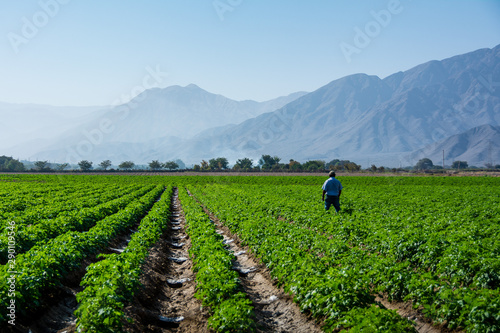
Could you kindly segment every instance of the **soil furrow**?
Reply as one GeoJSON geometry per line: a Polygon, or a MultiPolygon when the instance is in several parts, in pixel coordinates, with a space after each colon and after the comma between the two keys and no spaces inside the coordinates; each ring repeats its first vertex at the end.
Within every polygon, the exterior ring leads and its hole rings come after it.
{"type": "MultiPolygon", "coordinates": [[[[443,325],[434,325],[431,319],[425,317],[418,309],[414,309],[411,302],[389,302],[386,297],[376,296],[376,301],[380,303],[388,309],[395,310],[401,316],[407,318],[415,323],[416,330],[420,333],[457,333],[464,332],[461,330],[454,330],[447,328],[443,325]]],[[[285,221],[290,224],[296,224],[294,220],[290,220],[278,215],[277,220],[285,221]]],[[[334,237],[333,236],[320,231],[315,231],[330,239],[334,237]]],[[[377,252],[369,252],[370,255],[381,256],[381,254],[377,252]]],[[[346,244],[351,249],[356,247],[350,243],[346,244]]],[[[309,227],[302,226],[303,229],[314,230],[309,227]]],[[[362,245],[360,248],[368,252],[362,245]]],[[[317,257],[321,257],[320,253],[317,257]]]]}
{"type": "Polygon", "coordinates": [[[171,209],[172,215],[170,219],[170,226],[162,237],[152,249],[143,267],[143,272],[141,278],[141,289],[136,295],[134,301],[126,310],[126,314],[135,321],[131,324],[127,324],[126,331],[131,332],[184,332],[189,333],[206,332],[208,314],[201,306],[201,302],[194,297],[195,289],[195,278],[192,268],[192,263],[189,259],[188,251],[191,245],[190,239],[185,232],[186,223],[183,211],[175,188],[171,209]],[[159,320],[160,316],[172,319],[179,319],[183,316],[183,320],[177,323],[170,323],[159,320]],[[187,258],[188,260],[181,262],[176,262],[171,259],[187,258]]]}
{"type": "Polygon", "coordinates": [[[308,333],[322,332],[319,326],[310,318],[300,311],[299,307],[294,303],[291,297],[275,285],[266,266],[262,264],[254,257],[249,249],[243,245],[237,236],[231,233],[229,229],[221,223],[217,217],[209,211],[206,207],[202,206],[204,210],[214,222],[219,232],[223,237],[228,246],[235,254],[235,267],[237,271],[242,271],[251,270],[247,274],[240,273],[240,278],[243,289],[253,304],[256,317],[257,332],[268,332],[283,333],[287,332],[308,333]]]}
{"type": "Polygon", "coordinates": [[[445,325],[433,325],[431,319],[424,317],[422,313],[416,309],[414,309],[411,302],[389,302],[386,296],[383,297],[377,296],[375,301],[379,302],[388,309],[396,310],[399,315],[407,318],[415,323],[415,329],[420,333],[459,333],[465,331],[459,330],[454,330],[443,326],[445,325]]]}
{"type": "MultiPolygon", "coordinates": [[[[62,278],[58,286],[46,292],[46,296],[41,300],[42,304],[38,310],[28,312],[26,315],[19,314],[19,324],[13,327],[8,327],[11,332],[31,333],[67,333],[76,332],[76,317],[74,313],[78,306],[76,295],[84,289],[79,285],[86,272],[86,268],[90,265],[104,259],[97,256],[101,254],[121,253],[127,246],[131,238],[131,235],[136,232],[140,222],[140,220],[125,232],[118,235],[110,241],[107,247],[98,253],[90,256],[83,260],[79,268],[70,272],[62,278]]],[[[148,211],[144,216],[150,212],[148,211]]]]}
{"type": "Polygon", "coordinates": [[[45,305],[42,306],[40,310],[29,314],[24,318],[19,319],[23,324],[16,325],[17,327],[13,332],[50,333],[65,333],[75,332],[76,328],[76,319],[74,312],[78,306],[76,295],[84,289],[79,285],[86,272],[86,268],[90,265],[104,259],[96,257],[101,254],[121,253],[127,246],[131,238],[131,235],[136,232],[140,222],[138,222],[125,233],[119,235],[109,243],[107,247],[98,254],[93,255],[83,261],[78,269],[71,272],[61,280],[60,286],[53,290],[47,291],[46,297],[42,301],[45,305]]]}

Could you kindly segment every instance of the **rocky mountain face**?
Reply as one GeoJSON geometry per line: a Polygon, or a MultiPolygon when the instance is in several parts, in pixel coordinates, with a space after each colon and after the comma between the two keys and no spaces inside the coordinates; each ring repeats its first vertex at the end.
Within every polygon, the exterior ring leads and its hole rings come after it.
{"type": "Polygon", "coordinates": [[[371,163],[387,166],[414,165],[419,158],[433,156],[444,149],[448,165],[457,159],[468,160],[469,164],[484,165],[499,142],[496,127],[500,125],[500,45],[492,49],[483,49],[439,61],[431,61],[382,79],[376,76],[357,74],[338,79],[308,94],[298,93],[267,102],[233,101],[222,96],[209,93],[194,85],[149,90],[127,104],[115,108],[93,120],[74,128],[58,138],[57,142],[40,151],[37,155],[39,159],[48,159],[75,163],[77,159],[88,159],[98,162],[106,158],[116,162],[127,160],[143,163],[156,159],[163,160],[183,159],[187,164],[198,163],[203,159],[225,156],[231,161],[245,157],[257,160],[263,154],[279,155],[284,161],[292,158],[299,161],[314,160],[350,159],[367,167],[371,163]]]}
{"type": "MultiPolygon", "coordinates": [[[[52,140],[44,141],[44,147],[30,141],[30,147],[17,146],[10,150],[18,152],[37,150],[29,157],[36,159],[76,163],[80,160],[86,159],[98,162],[107,159],[118,161],[131,160],[138,162],[146,162],[142,157],[145,153],[167,142],[175,146],[201,132],[217,126],[236,124],[264,113],[273,111],[306,94],[305,92],[299,92],[264,102],[231,100],[223,96],[210,93],[193,84],[184,87],[173,86],[162,89],[157,88],[148,90],[127,103],[110,109],[82,122],[75,122],[74,126],[52,140]]],[[[161,159],[160,155],[154,159],[161,159]]]]}
{"type": "MultiPolygon", "coordinates": [[[[330,160],[336,158],[353,160],[364,165],[374,162],[389,166],[412,165],[416,163],[414,151],[476,127],[488,124],[494,126],[500,125],[500,45],[493,49],[484,49],[440,61],[433,61],[420,65],[405,72],[400,72],[383,79],[363,74],[352,75],[335,81],[290,103],[278,110],[246,121],[240,124],[209,133],[183,143],[182,150],[176,151],[167,143],[160,148],[184,159],[194,156],[205,158],[222,155],[231,158],[246,156],[256,158],[263,154],[276,154],[284,160],[291,158],[298,160],[319,159],[330,160]]],[[[475,145],[468,148],[468,156],[479,158],[489,146],[475,145]]],[[[487,161],[474,160],[470,163],[482,165],[487,161]]],[[[450,153],[447,157],[452,160],[462,155],[454,156],[450,153]]]]}
{"type": "Polygon", "coordinates": [[[471,165],[481,166],[487,163],[494,165],[500,164],[500,126],[482,125],[471,129],[464,132],[447,138],[438,142],[429,145],[412,153],[410,159],[417,160],[426,157],[431,159],[436,165],[441,165],[444,151],[445,164],[450,166],[453,161],[466,161],[471,165]]]}

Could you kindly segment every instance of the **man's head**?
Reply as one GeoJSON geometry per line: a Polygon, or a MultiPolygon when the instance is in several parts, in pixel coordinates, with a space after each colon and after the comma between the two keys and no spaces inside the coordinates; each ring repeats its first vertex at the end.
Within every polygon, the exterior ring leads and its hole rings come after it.
{"type": "Polygon", "coordinates": [[[330,171],[329,173],[329,177],[335,177],[336,175],[337,174],[333,171],[330,171]]]}

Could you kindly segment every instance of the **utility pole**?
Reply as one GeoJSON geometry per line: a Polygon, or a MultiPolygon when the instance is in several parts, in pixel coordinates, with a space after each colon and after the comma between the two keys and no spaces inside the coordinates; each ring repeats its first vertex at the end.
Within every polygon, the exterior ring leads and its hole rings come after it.
{"type": "Polygon", "coordinates": [[[488,161],[493,168],[492,150],[492,145],[491,140],[489,140],[488,155],[488,160],[490,161],[488,161]]]}
{"type": "Polygon", "coordinates": [[[442,165],[444,170],[445,166],[445,158],[444,155],[445,157],[445,152],[443,148],[443,154],[442,165]]]}

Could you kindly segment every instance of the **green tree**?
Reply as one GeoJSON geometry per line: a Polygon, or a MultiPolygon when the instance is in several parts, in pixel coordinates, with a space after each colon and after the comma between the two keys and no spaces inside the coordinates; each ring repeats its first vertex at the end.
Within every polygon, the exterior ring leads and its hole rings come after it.
{"type": "Polygon", "coordinates": [[[124,162],[120,163],[118,167],[121,169],[128,170],[134,169],[135,163],[131,161],[122,161],[124,162]]]}
{"type": "Polygon", "coordinates": [[[252,169],[253,164],[253,160],[248,158],[244,158],[242,159],[238,159],[236,162],[235,167],[237,166],[242,170],[247,171],[251,169],[252,169]]]}
{"type": "Polygon", "coordinates": [[[415,169],[418,170],[429,170],[433,168],[433,162],[428,158],[422,158],[424,159],[420,159],[415,166],[415,169]]]}
{"type": "Polygon", "coordinates": [[[59,171],[62,171],[68,167],[70,165],[67,163],[62,163],[64,164],[60,164],[57,166],[57,170],[59,171]]]}
{"type": "Polygon", "coordinates": [[[290,159],[288,166],[289,170],[294,171],[298,171],[302,170],[302,166],[301,163],[292,159],[290,159]]]}
{"type": "Polygon", "coordinates": [[[0,156],[0,171],[25,171],[25,167],[23,163],[18,160],[14,159],[11,157],[4,156],[0,156]]]}
{"type": "Polygon", "coordinates": [[[50,167],[48,161],[36,161],[34,164],[37,170],[41,171],[45,171],[50,170],[50,167]]]}
{"type": "Polygon", "coordinates": [[[177,162],[173,161],[168,161],[163,164],[163,167],[166,168],[170,170],[174,170],[179,168],[179,166],[177,162]]]}
{"type": "Polygon", "coordinates": [[[107,168],[109,168],[112,164],[113,163],[109,160],[106,160],[102,161],[99,165],[99,167],[103,169],[103,170],[107,170],[107,168]]]}
{"type": "Polygon", "coordinates": [[[320,160],[311,160],[313,161],[308,161],[302,164],[302,168],[305,170],[313,172],[316,171],[320,171],[325,169],[325,162],[320,160]]]}
{"type": "Polygon", "coordinates": [[[336,171],[341,169],[341,160],[337,159],[334,159],[327,163],[326,162],[326,166],[327,166],[329,170],[334,170],[336,171]]]}
{"type": "Polygon", "coordinates": [[[149,168],[152,170],[158,170],[164,167],[164,165],[157,160],[153,160],[153,161],[149,163],[149,168]]]}
{"type": "Polygon", "coordinates": [[[81,171],[85,172],[91,170],[93,162],[87,161],[88,160],[83,160],[79,162],[78,165],[80,167],[81,171]]]}
{"type": "Polygon", "coordinates": [[[218,170],[227,169],[229,164],[227,159],[224,157],[217,157],[219,158],[210,159],[209,162],[209,168],[212,170],[218,170]]]}
{"type": "Polygon", "coordinates": [[[223,157],[218,157],[216,160],[216,162],[219,170],[220,169],[224,169],[222,170],[228,169],[229,165],[227,158],[223,157]]]}
{"type": "Polygon", "coordinates": [[[203,160],[202,160],[200,164],[201,171],[202,170],[209,170],[210,168],[209,163],[207,161],[203,160]]]}
{"type": "Polygon", "coordinates": [[[349,171],[349,172],[353,172],[358,171],[361,169],[361,165],[359,165],[353,162],[349,162],[344,165],[345,169],[349,171]]]}
{"type": "Polygon", "coordinates": [[[468,168],[468,162],[466,161],[454,161],[452,164],[452,168],[455,169],[463,169],[468,168]]]}
{"type": "Polygon", "coordinates": [[[284,166],[284,164],[277,163],[275,164],[271,167],[272,172],[273,171],[282,171],[284,166]]]}
{"type": "MultiPolygon", "coordinates": [[[[327,163],[326,162],[326,167],[330,170],[340,171],[341,170],[346,170],[350,171],[354,170],[355,171],[357,164],[349,160],[345,160],[335,159],[331,161],[327,163]]],[[[360,165],[358,170],[362,169],[360,165]]]]}
{"type": "Polygon", "coordinates": [[[259,161],[259,164],[263,170],[268,170],[272,168],[275,165],[279,163],[281,159],[277,156],[272,157],[269,155],[262,155],[259,161]]]}

